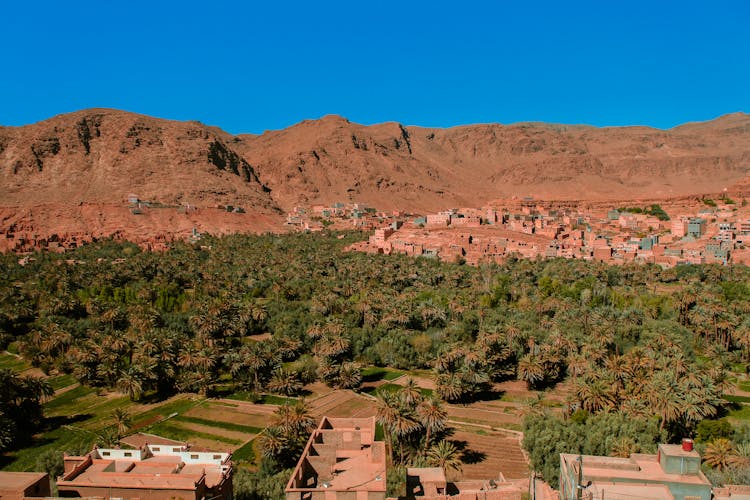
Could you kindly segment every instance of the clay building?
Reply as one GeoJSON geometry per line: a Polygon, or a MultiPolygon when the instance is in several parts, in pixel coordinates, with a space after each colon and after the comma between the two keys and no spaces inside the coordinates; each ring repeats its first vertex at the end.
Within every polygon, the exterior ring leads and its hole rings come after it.
{"type": "Polygon", "coordinates": [[[295,468],[285,490],[287,500],[385,500],[386,488],[386,458],[384,441],[375,441],[375,418],[335,418],[323,417],[318,427],[313,431],[300,459],[295,468]]]}
{"type": "Polygon", "coordinates": [[[49,497],[51,493],[49,477],[47,473],[33,472],[10,472],[0,471],[0,500],[23,500],[24,498],[49,497]]]}
{"type": "Polygon", "coordinates": [[[162,443],[155,440],[136,449],[95,449],[83,456],[64,456],[64,472],[57,482],[59,494],[64,497],[95,497],[148,500],[168,500],[172,499],[197,500],[210,498],[214,500],[230,500],[232,496],[232,481],[233,469],[230,453],[193,451],[183,443],[178,444],[162,443]]]}

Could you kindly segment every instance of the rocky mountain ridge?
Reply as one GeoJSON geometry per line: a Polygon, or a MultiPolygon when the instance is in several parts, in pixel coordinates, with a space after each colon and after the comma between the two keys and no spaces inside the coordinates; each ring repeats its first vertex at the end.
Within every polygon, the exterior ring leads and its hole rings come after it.
{"type": "Polygon", "coordinates": [[[496,199],[527,195],[542,199],[613,200],[698,196],[707,193],[750,190],[750,114],[736,113],[707,122],[686,124],[666,131],[644,127],[595,127],[526,123],[511,125],[486,124],[437,129],[391,123],[363,126],[332,115],[260,135],[233,135],[198,122],[176,122],[116,110],[92,109],[66,114],[23,127],[0,127],[0,238],[3,248],[28,248],[49,240],[79,240],[115,236],[148,243],[187,237],[192,231],[217,233],[283,230],[284,213],[296,205],[356,201],[380,208],[424,212],[459,206],[478,206],[496,199]],[[131,194],[151,203],[134,207],[128,200],[131,194]]]}

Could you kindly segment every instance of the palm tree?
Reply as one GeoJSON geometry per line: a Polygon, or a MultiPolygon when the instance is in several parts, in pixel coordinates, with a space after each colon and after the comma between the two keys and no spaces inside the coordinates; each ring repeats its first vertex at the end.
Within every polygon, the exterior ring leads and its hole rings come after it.
{"type": "Polygon", "coordinates": [[[703,456],[705,462],[712,467],[721,470],[725,469],[738,461],[738,455],[735,449],[733,442],[725,438],[717,438],[707,444],[703,456]]]}
{"type": "Polygon", "coordinates": [[[128,412],[121,408],[116,408],[112,413],[113,420],[117,429],[117,441],[121,438],[130,427],[131,423],[131,418],[128,412]]]}
{"type": "Polygon", "coordinates": [[[608,409],[612,409],[616,404],[610,391],[611,387],[605,381],[594,378],[590,379],[577,379],[574,384],[575,393],[581,404],[581,408],[593,413],[608,409]]]}
{"type": "Polygon", "coordinates": [[[523,417],[530,416],[540,416],[546,414],[546,409],[544,403],[545,399],[545,395],[543,392],[539,392],[532,398],[527,399],[525,405],[521,407],[519,411],[519,415],[523,417]]]}
{"type": "Polygon", "coordinates": [[[268,389],[273,392],[283,394],[289,396],[293,396],[300,393],[303,387],[302,383],[299,379],[299,373],[284,368],[280,368],[275,370],[268,384],[268,389]]]}
{"type": "Polygon", "coordinates": [[[442,440],[430,448],[427,454],[427,461],[430,466],[442,468],[445,472],[452,471],[460,472],[462,469],[462,464],[459,451],[453,443],[445,440],[442,440]]]}
{"type": "Polygon", "coordinates": [[[449,402],[457,401],[464,397],[467,391],[460,375],[453,373],[440,373],[436,378],[436,391],[440,397],[449,402]]]}
{"type": "Polygon", "coordinates": [[[316,422],[310,413],[311,409],[304,398],[302,398],[292,406],[291,419],[292,426],[297,430],[297,432],[306,437],[316,426],[316,422]]]}
{"type": "Polygon", "coordinates": [[[517,371],[519,380],[525,381],[529,387],[533,387],[543,381],[545,375],[544,366],[540,358],[529,353],[522,357],[518,362],[517,371]]]}
{"type": "Polygon", "coordinates": [[[353,362],[344,362],[341,366],[338,372],[336,386],[343,389],[353,389],[360,386],[362,380],[361,371],[358,365],[353,362]]]}
{"type": "Polygon", "coordinates": [[[121,391],[126,393],[132,401],[136,401],[143,391],[142,381],[143,377],[141,373],[140,373],[131,366],[129,369],[121,371],[117,382],[117,386],[121,391]]]}
{"type": "Polygon", "coordinates": [[[422,399],[422,395],[416,382],[412,377],[408,377],[405,385],[398,391],[400,397],[402,401],[406,406],[411,407],[422,399]]]}
{"type": "Polygon", "coordinates": [[[278,458],[285,450],[287,444],[287,440],[281,428],[277,427],[267,427],[257,438],[263,456],[270,458],[278,458]]]}
{"type": "Polygon", "coordinates": [[[349,350],[350,344],[349,339],[342,334],[334,333],[327,333],[322,336],[315,345],[314,352],[318,356],[334,358],[343,354],[349,350]]]}
{"type": "Polygon", "coordinates": [[[632,453],[636,453],[638,449],[637,445],[633,439],[629,437],[625,436],[616,439],[612,445],[610,456],[618,457],[623,458],[629,458],[632,453]]]}
{"type": "Polygon", "coordinates": [[[425,440],[425,453],[431,443],[431,438],[433,434],[445,430],[448,416],[447,412],[443,407],[439,399],[431,397],[422,401],[416,408],[416,414],[419,422],[426,431],[425,440]]]}
{"type": "Polygon", "coordinates": [[[106,427],[100,431],[97,437],[96,443],[100,446],[104,448],[111,448],[118,444],[119,438],[118,432],[116,428],[112,427],[106,427]]]}
{"type": "Polygon", "coordinates": [[[379,391],[375,393],[376,399],[376,419],[377,423],[383,426],[386,439],[386,445],[388,449],[388,457],[392,459],[393,449],[393,426],[397,419],[400,410],[399,405],[399,401],[393,393],[386,391],[379,391]]]}
{"type": "Polygon", "coordinates": [[[660,429],[664,429],[665,424],[676,421],[681,417],[683,409],[683,400],[681,395],[679,386],[674,378],[674,374],[667,370],[662,370],[654,375],[651,381],[647,386],[645,394],[651,407],[661,419],[660,425],[660,429]]]}

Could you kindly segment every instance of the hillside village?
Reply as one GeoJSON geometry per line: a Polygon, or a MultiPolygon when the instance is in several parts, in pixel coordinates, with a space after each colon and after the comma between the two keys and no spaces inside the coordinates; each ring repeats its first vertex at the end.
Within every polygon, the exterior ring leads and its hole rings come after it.
{"type": "Polygon", "coordinates": [[[728,198],[716,202],[710,199],[671,207],[669,215],[658,205],[585,208],[578,202],[536,201],[532,197],[478,208],[460,208],[422,215],[416,215],[397,211],[384,213],[360,203],[350,204],[316,205],[309,208],[296,207],[287,217],[287,224],[299,230],[316,231],[324,228],[374,230],[368,241],[353,245],[350,249],[372,253],[399,254],[437,258],[444,261],[463,262],[474,265],[484,262],[501,262],[510,257],[534,259],[558,257],[600,261],[611,264],[636,262],[657,264],[666,268],[681,264],[722,263],[750,263],[750,251],[746,245],[750,238],[750,210],[728,198]]]}

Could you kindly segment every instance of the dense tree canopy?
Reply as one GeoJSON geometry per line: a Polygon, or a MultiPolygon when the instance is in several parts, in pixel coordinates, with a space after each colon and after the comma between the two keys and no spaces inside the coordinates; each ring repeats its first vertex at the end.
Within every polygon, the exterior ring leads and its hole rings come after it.
{"type": "Polygon", "coordinates": [[[43,418],[42,407],[42,400],[51,395],[53,391],[46,381],[37,377],[19,375],[8,369],[0,369],[0,451],[22,444],[28,440],[32,434],[38,431],[43,418]]]}
{"type": "MultiPolygon", "coordinates": [[[[547,389],[565,380],[572,389],[562,413],[587,412],[596,426],[602,413],[629,419],[666,438],[681,437],[721,410],[730,362],[750,362],[750,272],[747,267],[689,266],[665,269],[650,265],[608,266],[600,263],[558,259],[539,261],[509,259],[506,263],[473,267],[427,259],[343,252],[343,248],[364,235],[326,233],[205,238],[199,245],[176,243],[165,253],[149,253],[127,243],[102,242],[65,254],[38,253],[24,267],[11,255],[0,256],[0,349],[13,343],[24,357],[46,372],[71,373],[85,385],[113,388],[137,400],[144,394],[165,396],[176,391],[209,393],[228,381],[245,390],[298,394],[305,383],[318,379],[334,387],[357,388],[362,380],[360,365],[434,370],[437,395],[448,401],[469,401],[490,391],[494,382],[515,377],[534,389],[547,389]]],[[[439,432],[414,405],[400,414],[431,432],[426,442],[408,441],[393,454],[398,458],[423,455],[439,432]]],[[[592,453],[648,447],[634,435],[616,433],[592,453]]],[[[579,435],[573,450],[587,446],[579,435]]],[[[571,433],[578,432],[570,424],[560,423],[571,433]]],[[[410,434],[394,426],[389,432],[410,434]]],[[[533,421],[527,427],[535,440],[533,421]]],[[[9,417],[0,416],[0,429],[9,417]]]]}

